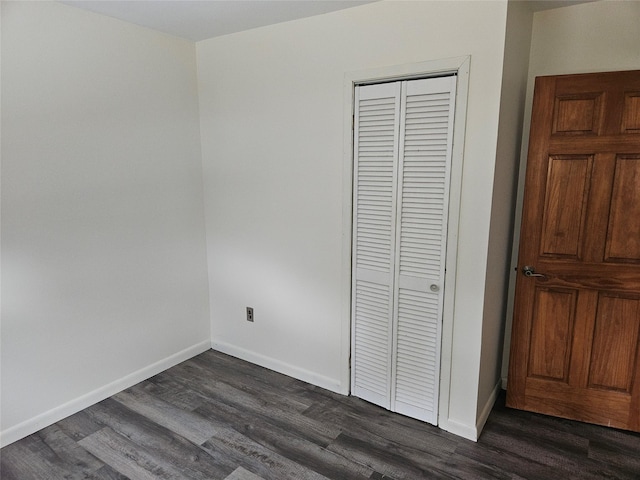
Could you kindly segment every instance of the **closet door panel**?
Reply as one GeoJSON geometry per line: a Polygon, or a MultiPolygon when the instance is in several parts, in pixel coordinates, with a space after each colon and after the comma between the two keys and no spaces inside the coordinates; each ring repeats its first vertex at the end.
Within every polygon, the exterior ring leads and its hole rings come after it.
{"type": "Polygon", "coordinates": [[[352,333],[352,391],[356,396],[390,409],[393,295],[396,210],[396,201],[400,96],[400,84],[383,84],[357,87],[355,93],[356,107],[354,123],[354,219],[352,317],[353,324],[352,333]]]}
{"type": "Polygon", "coordinates": [[[449,175],[455,84],[455,76],[404,82],[401,106],[401,137],[399,158],[398,191],[399,214],[397,230],[396,251],[397,267],[395,307],[395,360],[392,370],[392,410],[436,424],[440,362],[440,344],[443,295],[449,175]]]}

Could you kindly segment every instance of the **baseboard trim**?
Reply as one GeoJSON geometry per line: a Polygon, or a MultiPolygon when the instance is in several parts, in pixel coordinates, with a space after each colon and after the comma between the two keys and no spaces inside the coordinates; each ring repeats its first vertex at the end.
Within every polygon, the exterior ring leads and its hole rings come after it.
{"type": "Polygon", "coordinates": [[[231,344],[214,340],[212,343],[212,349],[255,364],[297,379],[326,389],[339,394],[348,395],[348,387],[344,387],[341,382],[336,380],[267,356],[262,355],[231,344]]]}
{"type": "Polygon", "coordinates": [[[500,378],[492,391],[488,399],[477,418],[475,426],[467,425],[452,419],[440,420],[438,426],[440,428],[446,431],[475,442],[477,441],[497,399],[501,389],[502,381],[500,378]]]}
{"type": "Polygon", "coordinates": [[[439,428],[453,434],[472,441],[477,442],[478,434],[475,426],[471,426],[451,419],[447,419],[446,421],[440,421],[438,425],[439,428]]]}
{"type": "Polygon", "coordinates": [[[502,380],[500,379],[495,386],[492,392],[484,406],[478,418],[476,424],[476,428],[478,439],[482,431],[491,412],[499,394],[502,388],[502,380]]]}
{"type": "Polygon", "coordinates": [[[0,446],[3,447],[34,433],[65,418],[101,401],[119,392],[151,377],[163,371],[210,349],[211,345],[210,340],[206,340],[185,349],[106,385],[16,425],[0,432],[0,446]]]}

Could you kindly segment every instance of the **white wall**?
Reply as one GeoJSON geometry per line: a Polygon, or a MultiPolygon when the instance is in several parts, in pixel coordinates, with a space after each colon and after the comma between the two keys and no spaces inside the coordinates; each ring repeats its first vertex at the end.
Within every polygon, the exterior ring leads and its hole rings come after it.
{"type": "Polygon", "coordinates": [[[457,285],[452,343],[443,359],[446,399],[443,427],[472,438],[477,434],[476,425],[484,302],[502,303],[503,298],[485,297],[485,281],[498,123],[506,15],[506,2],[396,2],[384,1],[334,13],[207,40],[197,44],[213,345],[219,349],[341,392],[347,392],[345,352],[350,345],[343,313],[350,281],[343,274],[344,235],[342,213],[344,201],[343,190],[343,80],[346,72],[470,55],[471,61],[458,251],[457,285]],[[255,323],[245,322],[245,306],[255,307],[255,323]]]}
{"type": "MultiPolygon", "coordinates": [[[[513,263],[516,263],[525,168],[527,153],[534,82],[536,76],[640,69],[640,1],[601,1],[551,10],[541,11],[534,14],[527,90],[524,117],[519,187],[517,204],[518,210],[514,243],[515,254],[513,263]]],[[[503,358],[502,377],[507,378],[510,341],[510,334],[505,339],[505,353],[503,358]]],[[[511,331],[512,304],[507,312],[507,334],[511,331]]],[[[513,299],[514,272],[512,271],[510,299],[513,299]]]]}
{"type": "Polygon", "coordinates": [[[526,91],[533,13],[528,2],[511,1],[508,5],[499,125],[491,214],[491,225],[487,263],[483,329],[482,334],[482,351],[478,397],[479,430],[487,419],[501,386],[501,373],[502,349],[504,338],[504,323],[508,286],[518,168],[522,134],[522,121],[526,91]]]}
{"type": "Polygon", "coordinates": [[[13,441],[209,347],[210,343],[195,50],[192,43],[54,2],[2,2],[2,339],[1,352],[2,400],[2,443],[13,441]]]}

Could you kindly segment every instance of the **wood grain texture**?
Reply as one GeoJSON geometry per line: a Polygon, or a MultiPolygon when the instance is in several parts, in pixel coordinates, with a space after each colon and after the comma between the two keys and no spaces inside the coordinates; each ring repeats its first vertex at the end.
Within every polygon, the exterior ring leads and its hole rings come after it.
{"type": "Polygon", "coordinates": [[[581,479],[637,479],[640,468],[640,435],[506,408],[501,394],[478,443],[465,440],[425,423],[390,412],[356,398],[342,396],[211,350],[8,446],[0,452],[0,479],[11,480],[106,479],[286,480],[323,479],[347,480],[491,479],[530,480],[581,479]]]}
{"type": "Polygon", "coordinates": [[[99,459],[127,477],[143,480],[153,480],[159,478],[170,480],[178,480],[182,478],[179,470],[172,464],[146,450],[143,446],[130,441],[107,427],[81,440],[78,444],[99,459]]]}
{"type": "Polygon", "coordinates": [[[606,261],[620,261],[640,264],[640,155],[636,156],[621,156],[617,158],[613,183],[613,189],[606,247],[606,261]]]}
{"type": "Polygon", "coordinates": [[[625,97],[624,113],[623,118],[622,133],[640,133],[640,92],[626,92],[625,97]]]}
{"type": "Polygon", "coordinates": [[[259,477],[239,466],[233,473],[224,479],[227,480],[263,480],[262,477],[259,477]]]}
{"type": "Polygon", "coordinates": [[[575,292],[565,290],[540,288],[536,293],[534,306],[536,313],[533,317],[531,335],[531,350],[529,362],[529,375],[557,380],[566,382],[568,375],[570,344],[575,317],[575,311],[576,297],[575,292]]]}

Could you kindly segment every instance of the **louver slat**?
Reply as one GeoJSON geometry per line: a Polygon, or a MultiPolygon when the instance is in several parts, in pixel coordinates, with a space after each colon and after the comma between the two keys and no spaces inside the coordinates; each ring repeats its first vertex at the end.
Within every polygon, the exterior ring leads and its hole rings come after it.
{"type": "Polygon", "coordinates": [[[358,268],[369,268],[380,271],[390,271],[393,210],[393,193],[396,128],[396,99],[393,95],[385,98],[360,99],[358,106],[357,153],[357,173],[356,208],[357,209],[356,256],[358,268]]]}

